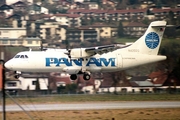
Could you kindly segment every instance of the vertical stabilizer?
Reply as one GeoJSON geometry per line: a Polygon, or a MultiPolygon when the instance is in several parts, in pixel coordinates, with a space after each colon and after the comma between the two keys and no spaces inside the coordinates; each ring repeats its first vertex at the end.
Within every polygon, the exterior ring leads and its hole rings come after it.
{"type": "Polygon", "coordinates": [[[163,35],[165,30],[166,24],[168,22],[164,21],[154,21],[156,22],[152,22],[149,26],[144,35],[140,38],[134,43],[131,46],[127,47],[128,51],[128,52],[135,51],[141,54],[157,55],[159,50],[163,35]]]}

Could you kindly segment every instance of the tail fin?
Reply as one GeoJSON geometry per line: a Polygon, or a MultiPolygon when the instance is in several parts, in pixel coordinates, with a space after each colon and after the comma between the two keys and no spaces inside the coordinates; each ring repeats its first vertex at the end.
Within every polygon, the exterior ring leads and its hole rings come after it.
{"type": "Polygon", "coordinates": [[[164,21],[154,21],[156,22],[152,22],[149,26],[144,35],[140,38],[134,43],[128,47],[127,48],[129,52],[134,51],[132,50],[139,52],[137,53],[146,54],[153,55],[157,55],[159,50],[163,35],[165,30],[166,24],[168,22],[164,21]]]}

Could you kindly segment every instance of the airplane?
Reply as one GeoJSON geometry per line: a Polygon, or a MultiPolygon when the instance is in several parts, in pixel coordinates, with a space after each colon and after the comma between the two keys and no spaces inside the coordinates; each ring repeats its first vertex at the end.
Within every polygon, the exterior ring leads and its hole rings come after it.
{"type": "Polygon", "coordinates": [[[65,50],[67,49],[54,49],[43,51],[26,51],[17,53],[14,57],[5,63],[5,68],[16,71],[20,71],[19,74],[22,72],[61,72],[70,74],[70,80],[76,80],[78,75],[82,74],[85,81],[91,78],[90,74],[97,72],[112,72],[124,70],[141,65],[161,61],[166,59],[166,56],[158,55],[158,53],[162,39],[166,27],[167,21],[155,21],[150,23],[150,24],[142,37],[141,37],[131,45],[120,46],[117,44],[101,46],[84,48],[76,48],[65,50]]]}

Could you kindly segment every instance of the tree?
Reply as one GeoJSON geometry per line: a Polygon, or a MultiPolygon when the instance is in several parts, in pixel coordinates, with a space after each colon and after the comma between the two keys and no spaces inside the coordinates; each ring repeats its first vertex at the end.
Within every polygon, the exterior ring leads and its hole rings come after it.
{"type": "Polygon", "coordinates": [[[179,56],[177,63],[177,65],[173,68],[172,73],[172,74],[180,80],[180,58],[179,56]]]}
{"type": "Polygon", "coordinates": [[[143,19],[142,23],[148,25],[150,21],[148,20],[150,19],[146,18],[144,19],[143,19]]]}
{"type": "Polygon", "coordinates": [[[117,87],[120,80],[119,72],[114,72],[110,75],[112,75],[113,85],[115,89],[114,90],[114,94],[117,94],[117,87]]]}
{"type": "Polygon", "coordinates": [[[124,32],[122,22],[120,20],[118,27],[118,37],[124,37],[124,32]]]}
{"type": "Polygon", "coordinates": [[[128,0],[129,4],[132,5],[139,3],[138,2],[138,0],[128,0]]]}
{"type": "Polygon", "coordinates": [[[95,20],[94,21],[94,17],[90,17],[90,24],[92,25],[93,24],[95,20]]]}
{"type": "MultiPolygon", "coordinates": [[[[179,26],[180,22],[180,16],[177,16],[177,23],[179,26]]],[[[180,29],[180,28],[179,27],[179,29],[180,29]]]]}
{"type": "Polygon", "coordinates": [[[169,24],[171,24],[175,25],[176,23],[176,21],[174,17],[175,17],[174,12],[170,11],[168,15],[169,20],[169,24]]]}
{"type": "Polygon", "coordinates": [[[66,49],[70,49],[70,45],[69,40],[66,39],[65,42],[66,49]]]}
{"type": "Polygon", "coordinates": [[[120,72],[119,71],[117,72],[113,72],[112,75],[111,73],[113,82],[112,86],[114,86],[114,94],[119,94],[117,92],[117,88],[119,85],[121,79],[120,76],[120,72]]]}
{"type": "Polygon", "coordinates": [[[40,87],[39,78],[37,78],[35,90],[38,91],[36,92],[40,91],[40,87]]]}
{"type": "Polygon", "coordinates": [[[161,8],[162,6],[162,5],[161,1],[158,0],[156,3],[157,8],[161,8]]]}
{"type": "Polygon", "coordinates": [[[88,25],[88,23],[87,19],[81,19],[81,24],[84,25],[88,25]]]}
{"type": "Polygon", "coordinates": [[[165,32],[165,36],[168,38],[176,38],[176,34],[177,36],[175,27],[168,27],[170,28],[166,28],[165,32]]]}
{"type": "Polygon", "coordinates": [[[44,3],[41,5],[49,9],[49,13],[57,14],[56,13],[58,12],[57,5],[55,4],[51,4],[44,2],[46,3],[44,3]]]}
{"type": "Polygon", "coordinates": [[[162,46],[160,50],[160,53],[163,55],[167,56],[167,60],[165,62],[164,60],[167,69],[169,70],[167,71],[173,71],[174,69],[178,70],[176,69],[180,69],[180,68],[175,67],[179,65],[180,57],[179,59],[180,53],[180,49],[179,45],[180,47],[180,42],[178,41],[172,40],[168,42],[167,42],[164,44],[162,46]]]}
{"type": "Polygon", "coordinates": [[[91,2],[95,2],[99,5],[101,5],[101,0],[91,0],[91,2]]]}
{"type": "Polygon", "coordinates": [[[112,72],[111,74],[113,82],[112,86],[114,86],[115,90],[114,89],[114,94],[118,94],[117,91],[117,87],[120,86],[122,85],[120,84],[124,84],[123,81],[126,81],[126,75],[125,71],[119,71],[115,72],[112,72]]]}
{"type": "Polygon", "coordinates": [[[120,3],[123,1],[121,0],[115,0],[120,3]]]}
{"type": "Polygon", "coordinates": [[[68,84],[66,85],[66,89],[68,93],[76,93],[78,87],[76,83],[75,85],[74,83],[72,84],[68,84]]]}
{"type": "Polygon", "coordinates": [[[127,5],[127,0],[117,0],[118,4],[117,5],[117,9],[126,9],[127,5]]]}
{"type": "Polygon", "coordinates": [[[6,19],[5,18],[1,18],[0,21],[0,27],[7,27],[12,26],[10,22],[6,19]]]}

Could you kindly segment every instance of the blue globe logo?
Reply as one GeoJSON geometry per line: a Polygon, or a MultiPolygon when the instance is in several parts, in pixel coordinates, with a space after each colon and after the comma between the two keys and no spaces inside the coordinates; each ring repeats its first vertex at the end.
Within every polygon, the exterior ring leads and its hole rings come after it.
{"type": "Polygon", "coordinates": [[[153,49],[155,49],[159,44],[159,38],[158,34],[154,32],[151,32],[147,34],[145,38],[145,42],[148,48],[153,49]]]}

